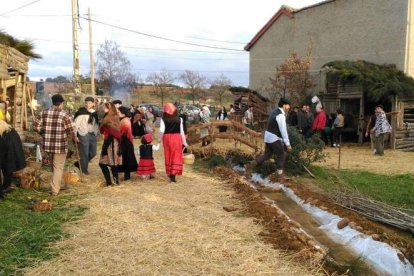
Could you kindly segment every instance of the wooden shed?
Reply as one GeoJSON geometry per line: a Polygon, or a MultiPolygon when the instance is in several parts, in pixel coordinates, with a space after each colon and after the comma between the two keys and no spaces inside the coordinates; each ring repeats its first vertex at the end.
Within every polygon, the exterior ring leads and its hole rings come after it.
{"type": "MultiPolygon", "coordinates": [[[[352,134],[358,136],[358,142],[362,144],[363,136],[369,118],[372,114],[365,114],[365,104],[363,94],[362,86],[354,83],[343,84],[335,83],[327,83],[326,88],[320,96],[327,114],[335,113],[338,108],[342,108],[346,120],[345,127],[343,132],[352,134]]],[[[410,99],[399,99],[395,97],[392,104],[391,112],[387,112],[387,120],[392,124],[392,131],[389,138],[389,146],[394,149],[399,149],[405,151],[414,151],[414,98],[410,99]]]]}
{"type": "Polygon", "coordinates": [[[345,126],[343,130],[344,135],[354,136],[360,144],[363,140],[363,134],[365,121],[365,116],[363,92],[362,85],[353,83],[342,84],[338,82],[332,82],[330,83],[326,83],[326,86],[319,96],[321,100],[327,115],[335,114],[338,108],[342,109],[345,119],[345,126]]]}
{"type": "Polygon", "coordinates": [[[249,106],[253,106],[253,112],[254,122],[256,126],[255,129],[258,130],[262,130],[266,127],[269,114],[272,108],[271,101],[265,97],[261,95],[256,91],[243,87],[232,87],[228,90],[232,93],[233,100],[233,104],[236,111],[233,119],[241,123],[245,112],[249,106]]]}
{"type": "Polygon", "coordinates": [[[9,99],[10,101],[9,111],[11,116],[11,123],[21,137],[23,135],[24,123],[27,118],[27,103],[31,100],[26,80],[28,69],[29,58],[15,49],[11,47],[0,44],[0,99],[3,100],[9,99]]]}
{"type": "Polygon", "coordinates": [[[398,149],[404,151],[414,151],[414,98],[410,99],[401,99],[395,98],[395,104],[393,104],[393,111],[396,111],[397,115],[393,117],[392,121],[392,125],[394,130],[392,134],[392,142],[391,146],[395,149],[398,149]]]}

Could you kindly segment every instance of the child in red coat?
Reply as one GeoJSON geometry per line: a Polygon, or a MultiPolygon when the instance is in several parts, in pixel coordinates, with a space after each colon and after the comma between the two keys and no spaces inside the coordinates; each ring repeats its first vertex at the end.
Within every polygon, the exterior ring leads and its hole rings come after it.
{"type": "Polygon", "coordinates": [[[143,180],[148,178],[152,179],[155,178],[155,173],[156,171],[155,166],[153,160],[153,150],[158,151],[160,147],[158,143],[158,145],[153,145],[151,144],[153,140],[152,135],[148,133],[143,136],[141,140],[141,145],[139,148],[138,153],[140,157],[139,163],[138,166],[137,173],[143,180]]]}

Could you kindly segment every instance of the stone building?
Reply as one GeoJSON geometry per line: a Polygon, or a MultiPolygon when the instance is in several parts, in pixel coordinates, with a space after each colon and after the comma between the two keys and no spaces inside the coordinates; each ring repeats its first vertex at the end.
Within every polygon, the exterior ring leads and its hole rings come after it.
{"type": "MultiPolygon", "coordinates": [[[[250,53],[250,63],[249,88],[259,91],[263,91],[264,86],[269,85],[269,77],[274,76],[276,67],[286,59],[290,51],[294,51],[300,56],[305,56],[308,46],[312,48],[313,63],[311,69],[312,74],[319,74],[321,67],[328,62],[335,60],[363,60],[379,64],[394,64],[401,70],[414,77],[414,42],[414,32],[411,19],[413,12],[414,1],[406,0],[329,0],[297,10],[283,5],[279,10],[245,47],[250,53]]],[[[319,93],[323,86],[319,85],[314,92],[319,93]]]]}

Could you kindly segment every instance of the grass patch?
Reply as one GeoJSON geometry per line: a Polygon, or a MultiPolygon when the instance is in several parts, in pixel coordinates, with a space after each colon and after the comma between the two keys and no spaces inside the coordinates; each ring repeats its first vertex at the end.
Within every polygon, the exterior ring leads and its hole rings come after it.
{"type": "Polygon", "coordinates": [[[414,178],[411,174],[393,175],[382,175],[364,171],[356,171],[344,170],[338,171],[315,166],[311,168],[316,177],[315,183],[323,189],[328,192],[337,187],[337,185],[345,185],[357,191],[374,199],[397,207],[414,210],[414,178]]]}
{"type": "Polygon", "coordinates": [[[196,159],[193,165],[192,164],[192,169],[197,172],[205,174],[211,174],[211,170],[209,166],[209,159],[196,159]]]}
{"type": "Polygon", "coordinates": [[[62,224],[77,218],[85,212],[86,208],[78,206],[69,206],[69,202],[73,201],[74,195],[61,195],[53,199],[54,208],[52,211],[43,213],[32,211],[30,207],[32,200],[40,200],[48,198],[48,190],[37,191],[20,189],[16,189],[0,202],[0,275],[12,275],[21,274],[21,269],[29,266],[38,261],[50,259],[57,256],[58,252],[52,250],[49,246],[50,243],[59,239],[63,236],[62,224]]]}

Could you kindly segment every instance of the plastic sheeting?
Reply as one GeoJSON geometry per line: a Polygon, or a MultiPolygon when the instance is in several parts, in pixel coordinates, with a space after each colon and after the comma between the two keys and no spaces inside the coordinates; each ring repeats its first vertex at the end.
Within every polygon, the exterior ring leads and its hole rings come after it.
{"type": "Polygon", "coordinates": [[[402,252],[385,243],[373,240],[372,237],[353,229],[348,226],[342,229],[338,229],[337,224],[342,218],[305,202],[294,193],[293,190],[280,183],[271,182],[268,178],[264,179],[258,174],[252,174],[252,181],[257,182],[269,187],[277,188],[281,188],[285,194],[299,205],[303,207],[305,211],[314,217],[320,224],[319,228],[325,231],[332,240],[349,248],[356,254],[365,260],[367,264],[371,266],[373,270],[382,275],[401,275],[414,276],[414,268],[408,260],[401,261],[397,254],[402,252]]]}

